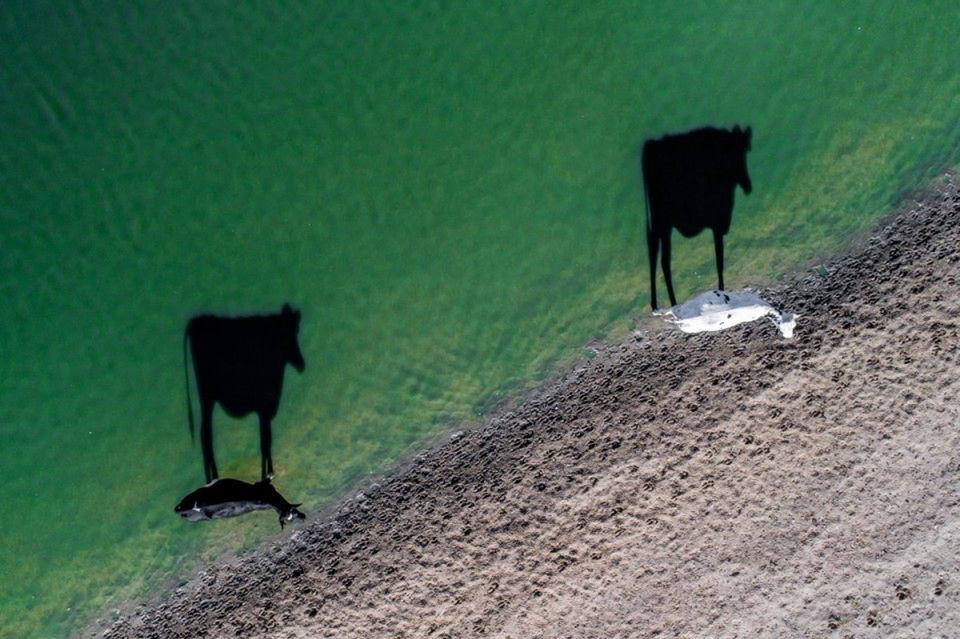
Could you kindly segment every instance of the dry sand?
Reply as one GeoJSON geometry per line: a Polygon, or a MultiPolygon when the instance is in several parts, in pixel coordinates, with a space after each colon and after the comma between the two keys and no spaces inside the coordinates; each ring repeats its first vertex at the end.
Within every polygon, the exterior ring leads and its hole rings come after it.
{"type": "Polygon", "coordinates": [[[274,547],[205,570],[161,604],[122,619],[106,632],[107,637],[579,637],[960,637],[960,406],[955,399],[960,388],[960,191],[954,178],[885,222],[872,238],[819,272],[761,294],[779,308],[800,313],[795,339],[787,341],[766,320],[713,335],[639,334],[624,343],[610,345],[515,408],[429,449],[382,481],[347,499],[330,516],[302,527],[274,547]]]}

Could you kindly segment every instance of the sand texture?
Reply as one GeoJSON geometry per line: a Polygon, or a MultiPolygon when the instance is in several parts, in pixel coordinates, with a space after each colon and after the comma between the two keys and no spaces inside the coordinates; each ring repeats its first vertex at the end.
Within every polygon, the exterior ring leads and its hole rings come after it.
{"type": "Polygon", "coordinates": [[[107,637],[459,638],[464,637],[960,637],[960,353],[960,193],[955,176],[886,220],[871,237],[818,271],[761,294],[778,308],[799,314],[795,339],[785,340],[769,320],[700,335],[638,333],[624,343],[610,344],[524,401],[473,429],[455,434],[341,503],[329,516],[310,521],[274,547],[206,569],[160,604],[127,615],[105,632],[107,637]]]}

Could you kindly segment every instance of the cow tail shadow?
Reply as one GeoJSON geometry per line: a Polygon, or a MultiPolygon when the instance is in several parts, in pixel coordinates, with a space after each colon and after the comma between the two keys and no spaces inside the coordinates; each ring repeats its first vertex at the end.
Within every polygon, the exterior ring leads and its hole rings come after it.
{"type": "Polygon", "coordinates": [[[192,400],[190,390],[190,381],[188,355],[189,325],[184,332],[183,344],[184,364],[188,418],[189,429],[191,440],[191,444],[195,446],[195,421],[192,409],[192,400]]]}

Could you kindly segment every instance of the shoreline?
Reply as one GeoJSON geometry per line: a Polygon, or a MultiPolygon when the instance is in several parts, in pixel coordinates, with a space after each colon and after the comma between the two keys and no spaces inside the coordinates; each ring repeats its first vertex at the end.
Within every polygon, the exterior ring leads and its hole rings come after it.
{"type": "Polygon", "coordinates": [[[959,326],[950,294],[960,276],[960,190],[954,177],[936,182],[918,204],[900,206],[818,273],[758,291],[775,306],[799,316],[796,337],[784,341],[770,322],[756,322],[717,333],[685,335],[675,331],[637,332],[624,341],[599,345],[597,352],[476,426],[446,435],[271,546],[207,568],[155,605],[129,613],[107,629],[87,629],[107,637],[183,637],[235,635],[264,637],[665,636],[883,636],[899,630],[936,634],[960,626],[960,582],[949,582],[960,562],[960,441],[950,400],[960,388],[959,326]]]}

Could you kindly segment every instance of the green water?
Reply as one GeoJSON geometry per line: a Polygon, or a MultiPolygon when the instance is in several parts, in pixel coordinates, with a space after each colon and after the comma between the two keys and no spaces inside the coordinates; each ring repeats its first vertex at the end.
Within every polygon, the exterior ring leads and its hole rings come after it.
{"type": "MultiPolygon", "coordinates": [[[[728,286],[764,282],[840,248],[902,196],[960,160],[960,5],[952,2],[868,3],[713,3],[527,2],[120,3],[116,6],[8,0],[0,5],[0,279],[0,513],[0,637],[60,636],[132,598],[175,585],[204,559],[248,547],[276,532],[276,518],[264,514],[202,526],[178,521],[171,509],[178,498],[202,482],[201,456],[188,437],[181,349],[185,321],[199,311],[236,314],[277,310],[288,300],[303,311],[301,343],[308,367],[302,376],[290,370],[273,438],[278,486],[314,513],[351,482],[383,468],[432,432],[477,415],[571,359],[591,339],[622,331],[648,306],[642,198],[635,151],[646,137],[706,124],[754,126],[754,151],[748,156],[755,194],[738,200],[728,246],[728,286]]],[[[256,425],[214,416],[220,473],[255,480],[260,469],[256,425]]],[[[705,236],[674,243],[674,276],[681,298],[714,285],[712,242],[705,236]]]]}

